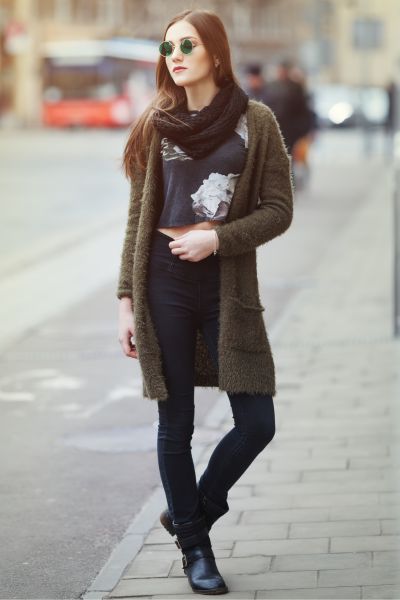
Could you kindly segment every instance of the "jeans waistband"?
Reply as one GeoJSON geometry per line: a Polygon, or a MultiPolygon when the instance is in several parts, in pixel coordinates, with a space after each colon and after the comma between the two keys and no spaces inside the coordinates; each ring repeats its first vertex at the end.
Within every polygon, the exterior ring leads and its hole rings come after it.
{"type": "Polygon", "coordinates": [[[166,234],[155,229],[152,238],[151,253],[153,258],[160,257],[167,259],[173,266],[174,271],[178,270],[193,275],[198,275],[210,273],[214,273],[219,270],[219,255],[211,254],[199,261],[192,261],[185,259],[180,259],[178,255],[172,253],[169,244],[174,239],[166,234]]]}

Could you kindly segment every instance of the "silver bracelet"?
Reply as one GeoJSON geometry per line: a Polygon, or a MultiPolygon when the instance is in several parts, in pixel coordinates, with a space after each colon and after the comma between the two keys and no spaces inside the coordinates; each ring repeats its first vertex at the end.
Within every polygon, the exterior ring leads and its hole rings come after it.
{"type": "Polygon", "coordinates": [[[217,243],[218,237],[217,233],[214,228],[213,232],[214,230],[215,236],[215,248],[213,252],[214,255],[216,255],[218,251],[217,247],[217,243]]]}

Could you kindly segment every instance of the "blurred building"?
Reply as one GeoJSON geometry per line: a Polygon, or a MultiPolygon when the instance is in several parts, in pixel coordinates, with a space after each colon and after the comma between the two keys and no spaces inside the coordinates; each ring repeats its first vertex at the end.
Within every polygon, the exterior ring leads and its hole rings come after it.
{"type": "MultiPolygon", "coordinates": [[[[306,71],[310,83],[338,83],[384,85],[392,78],[400,57],[399,39],[400,0],[246,0],[203,0],[189,5],[215,10],[224,21],[230,39],[235,67],[240,69],[249,61],[259,61],[265,66],[265,76],[273,75],[274,65],[282,58],[292,58],[306,71]]],[[[40,124],[40,109],[42,98],[42,49],[46,42],[68,40],[95,40],[116,37],[137,37],[159,40],[170,17],[188,6],[184,0],[170,0],[166,3],[159,0],[33,0],[0,0],[0,115],[10,115],[18,124],[27,125],[40,124]]]]}

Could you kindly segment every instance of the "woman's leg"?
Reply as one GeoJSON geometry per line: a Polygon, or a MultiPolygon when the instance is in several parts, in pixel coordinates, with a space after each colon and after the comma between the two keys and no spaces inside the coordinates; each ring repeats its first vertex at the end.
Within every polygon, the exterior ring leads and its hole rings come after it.
{"type": "MultiPolygon", "coordinates": [[[[268,394],[228,393],[233,415],[234,426],[220,441],[212,453],[207,467],[199,481],[199,487],[202,492],[218,505],[228,510],[227,498],[229,490],[243,474],[258,455],[268,444],[273,439],[275,432],[275,418],[273,398],[268,394]]],[[[213,361],[218,367],[218,340],[219,324],[214,300],[208,313],[203,316],[202,330],[213,361]]]]}
{"type": "Polygon", "coordinates": [[[196,334],[196,322],[194,293],[196,289],[192,282],[173,275],[171,252],[165,245],[171,238],[157,236],[152,251],[149,272],[148,299],[152,320],[154,324],[162,353],[163,368],[169,395],[167,401],[158,401],[159,424],[158,428],[157,451],[160,474],[166,496],[170,514],[177,524],[189,521],[199,516],[197,483],[191,450],[191,440],[194,429],[194,365],[196,334]]]}
{"type": "Polygon", "coordinates": [[[228,393],[235,425],[220,441],[212,453],[207,467],[199,481],[199,486],[203,493],[220,506],[227,506],[228,491],[244,473],[258,455],[268,444],[273,439],[275,432],[275,420],[273,399],[271,395],[234,394],[228,393]]]}
{"type": "Polygon", "coordinates": [[[167,401],[158,401],[159,423],[157,448],[160,472],[168,503],[169,513],[173,520],[173,528],[177,538],[177,543],[182,551],[182,564],[193,591],[200,593],[226,593],[228,589],[217,568],[205,517],[201,510],[191,449],[191,440],[194,429],[194,381],[199,299],[199,277],[204,269],[201,264],[180,260],[178,256],[172,255],[167,244],[171,239],[158,232],[151,254],[148,293],[150,310],[160,345],[168,393],[167,401]]]}

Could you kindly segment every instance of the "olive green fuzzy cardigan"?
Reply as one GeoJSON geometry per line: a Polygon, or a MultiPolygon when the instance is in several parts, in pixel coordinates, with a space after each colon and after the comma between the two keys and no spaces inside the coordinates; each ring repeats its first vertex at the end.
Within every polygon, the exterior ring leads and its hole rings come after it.
{"type": "MultiPolygon", "coordinates": [[[[218,372],[212,363],[202,332],[197,331],[195,367],[195,386],[219,387],[220,391],[276,394],[274,363],[262,313],[265,309],[260,302],[256,260],[256,248],[286,231],[292,222],[294,190],[291,169],[291,159],[287,152],[279,125],[272,110],[262,102],[249,99],[247,111],[248,135],[248,152],[244,169],[237,182],[226,222],[215,227],[219,240],[220,270],[220,330],[218,343],[219,367],[218,372]]],[[[138,169],[131,181],[130,204],[121,258],[117,297],[128,296],[132,299],[134,315],[134,329],[139,362],[143,378],[143,396],[152,400],[168,400],[168,392],[162,366],[162,356],[150,313],[147,298],[147,270],[151,247],[151,240],[163,203],[162,162],[160,152],[161,135],[155,129],[148,151],[147,167],[145,173],[138,169]]]]}

